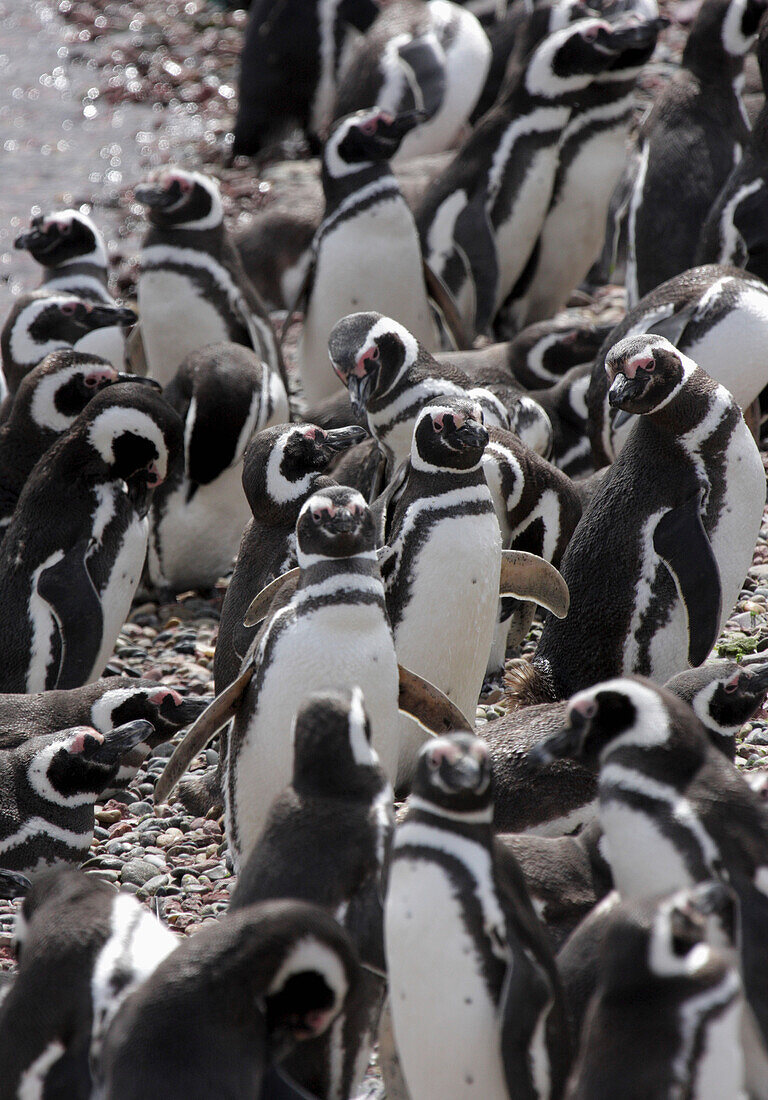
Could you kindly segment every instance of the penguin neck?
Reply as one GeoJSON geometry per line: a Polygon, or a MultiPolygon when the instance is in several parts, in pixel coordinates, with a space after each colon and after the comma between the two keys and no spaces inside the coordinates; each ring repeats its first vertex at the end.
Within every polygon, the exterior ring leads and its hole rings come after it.
{"type": "Polygon", "coordinates": [[[687,40],[682,59],[682,68],[693,74],[709,92],[709,88],[726,89],[733,89],[734,82],[743,71],[743,58],[728,54],[722,44],[719,26],[716,34],[712,32],[712,28],[703,29],[698,32],[695,24],[687,40]]]}
{"type": "Polygon", "coordinates": [[[698,366],[693,373],[677,391],[672,393],[661,406],[644,414],[642,419],[646,420],[659,430],[679,437],[693,431],[710,415],[719,397],[718,391],[720,387],[707,376],[698,366]]]}
{"type": "Polygon", "coordinates": [[[490,493],[482,465],[466,470],[429,466],[422,464],[414,464],[412,457],[407,485],[403,497],[410,497],[414,488],[418,498],[427,497],[436,497],[456,490],[476,486],[484,486],[490,498],[490,493]]]}
{"type": "Polygon", "coordinates": [[[301,564],[301,572],[296,591],[308,590],[334,577],[367,578],[375,579],[381,584],[381,577],[375,550],[367,553],[341,558],[329,558],[316,555],[302,555],[307,564],[301,564]]]}
{"type": "Polygon", "coordinates": [[[384,195],[398,195],[402,198],[399,186],[388,162],[362,164],[359,169],[346,175],[338,176],[331,175],[323,165],[322,184],[326,203],[323,221],[343,210],[355,207],[358,203],[366,201],[372,205],[384,195]]]}
{"type": "Polygon", "coordinates": [[[281,482],[281,489],[286,490],[282,500],[277,500],[266,485],[260,486],[258,491],[247,495],[254,519],[260,524],[271,527],[289,527],[293,531],[302,508],[307,499],[316,492],[336,486],[338,482],[324,473],[311,471],[293,483],[284,478],[281,482]],[[295,488],[295,496],[290,494],[295,488]]]}
{"type": "Polygon", "coordinates": [[[629,742],[609,746],[601,753],[600,764],[601,781],[604,769],[609,768],[608,775],[615,775],[615,770],[619,769],[652,779],[657,777],[665,786],[683,790],[706,761],[708,745],[703,737],[687,736],[682,731],[672,730],[667,740],[657,745],[640,745],[629,742]]]}
{"type": "Polygon", "coordinates": [[[53,266],[46,266],[43,273],[42,286],[65,281],[71,282],[75,276],[84,276],[91,279],[95,279],[106,288],[108,283],[108,270],[106,258],[100,259],[86,259],[82,257],[76,257],[61,262],[53,266]]]}
{"type": "Polygon", "coordinates": [[[143,242],[143,248],[147,249],[153,246],[164,245],[188,249],[211,254],[215,257],[220,256],[224,249],[226,237],[224,223],[205,229],[188,229],[183,226],[161,226],[151,225],[143,242]]]}
{"type": "Polygon", "coordinates": [[[493,835],[492,824],[493,806],[480,808],[476,811],[462,812],[455,811],[442,807],[415,794],[410,794],[408,801],[408,808],[402,824],[405,826],[412,823],[451,831],[490,849],[493,835]]]}

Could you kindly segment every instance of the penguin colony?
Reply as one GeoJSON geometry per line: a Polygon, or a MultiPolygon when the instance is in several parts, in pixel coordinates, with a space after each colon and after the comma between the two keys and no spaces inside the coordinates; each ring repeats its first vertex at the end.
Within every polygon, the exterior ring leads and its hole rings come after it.
{"type": "Polygon", "coordinates": [[[768,807],[763,776],[748,782],[734,764],[741,729],[766,702],[768,660],[716,660],[715,645],[745,586],[767,501],[760,435],[768,385],[767,108],[750,129],[740,96],[745,62],[752,48],[768,81],[767,0],[703,0],[691,25],[681,64],[637,129],[633,111],[636,82],[669,22],[652,1],[511,3],[477,14],[445,0],[253,0],[243,47],[233,154],[275,160],[291,127],[299,126],[317,162],[321,217],[287,214],[238,252],[214,176],[168,164],[133,188],[147,220],[134,302],[113,299],[107,249],[97,224],[80,209],[39,213],[14,242],[42,266],[41,285],[19,294],[0,331],[0,897],[17,905],[13,972],[0,988],[0,1100],[357,1099],[375,1052],[388,1100],[768,1100],[768,807]],[[135,780],[152,748],[175,741],[155,788],[155,804],[222,818],[235,881],[226,914],[183,939],[135,897],[80,869],[93,841],[96,803],[135,780]],[[205,698],[109,667],[116,640],[140,593],[208,592],[226,579],[214,665],[216,696],[205,698]],[[602,326],[565,307],[600,275],[625,281],[626,316],[602,326]],[[432,154],[421,187],[407,189],[398,174],[418,154],[432,154]],[[186,772],[214,739],[218,763],[186,772]],[[295,356],[282,349],[290,324],[301,324],[295,356]],[[504,712],[475,726],[479,699],[504,712]]]}

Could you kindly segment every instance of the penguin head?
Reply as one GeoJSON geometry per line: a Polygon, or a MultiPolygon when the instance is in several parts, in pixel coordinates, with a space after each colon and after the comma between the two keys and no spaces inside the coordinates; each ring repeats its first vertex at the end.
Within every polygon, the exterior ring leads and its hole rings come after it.
{"type": "Polygon", "coordinates": [[[365,417],[368,403],[388,391],[402,374],[415,364],[420,354],[419,343],[408,330],[393,319],[374,312],[362,312],[348,315],[336,323],[329,336],[329,355],[334,371],[348,390],[353,410],[360,419],[365,417]]]}
{"type": "Polygon", "coordinates": [[[15,248],[28,251],[38,263],[46,267],[55,267],[75,261],[86,261],[107,267],[107,255],[102,236],[92,220],[80,211],[69,209],[31,217],[30,227],[16,238],[14,244],[15,248]]]}
{"type": "Polygon", "coordinates": [[[26,769],[27,781],[38,796],[56,805],[74,807],[94,802],[97,796],[116,776],[122,756],[153,733],[151,723],[139,719],[117,728],[105,735],[88,726],[75,727],[60,733],[31,738],[20,748],[19,755],[26,769]]]}
{"type": "Polygon", "coordinates": [[[445,396],[424,407],[418,415],[415,426],[411,450],[411,464],[414,469],[430,473],[446,471],[469,471],[479,468],[489,438],[480,406],[474,401],[445,396]]]}
{"type": "Polygon", "coordinates": [[[296,526],[298,566],[304,568],[318,560],[362,556],[375,560],[376,554],[376,531],[373,518],[364,497],[356,490],[343,486],[334,485],[313,494],[303,505],[296,526]]]}
{"type": "Polygon", "coordinates": [[[419,753],[409,806],[439,813],[443,811],[453,815],[465,816],[468,822],[490,822],[493,814],[493,789],[491,760],[486,743],[471,734],[461,732],[428,740],[419,753]]]}
{"type": "Polygon", "coordinates": [[[768,662],[762,661],[746,664],[729,661],[714,661],[697,668],[684,671],[671,679],[665,686],[689,704],[710,735],[715,746],[732,756],[736,735],[744,724],[751,719],[764,703],[768,686],[768,662]]]}
{"type": "Polygon", "coordinates": [[[60,443],[72,437],[79,439],[88,451],[88,460],[82,454],[82,448],[78,458],[84,473],[126,482],[128,494],[139,514],[144,515],[148,509],[152,491],[165,480],[171,471],[176,471],[182,459],[183,443],[183,426],[180,418],[162,396],[153,390],[133,383],[108,388],[95,396],[60,443]]]}
{"type": "Polygon", "coordinates": [[[105,681],[107,688],[91,706],[90,717],[92,725],[105,735],[118,726],[140,719],[150,722],[154,731],[148,735],[147,743],[151,746],[167,741],[173,734],[192,723],[211,701],[211,697],[191,695],[185,696],[175,689],[147,681],[130,683],[121,685],[112,678],[105,681]]]}
{"type": "Polygon", "coordinates": [[[105,303],[88,301],[72,294],[51,294],[42,290],[26,295],[20,296],[7,318],[0,337],[4,364],[37,365],[50,351],[73,345],[90,332],[103,327],[131,325],[138,319],[131,309],[105,303]]]}
{"type": "Polygon", "coordinates": [[[377,755],[371,744],[371,728],[361,689],[355,686],[351,691],[316,693],[306,698],[297,711],[293,730],[294,758],[293,787],[298,793],[344,797],[364,796],[369,798],[387,785],[377,755]]]}
{"type": "Polygon", "coordinates": [[[677,395],[696,369],[696,364],[672,345],[666,338],[651,333],[622,339],[610,349],[605,358],[605,369],[609,382],[608,398],[610,406],[625,413],[649,413],[664,407],[677,395]]]}
{"type": "Polygon", "coordinates": [[[712,19],[721,23],[720,34],[723,47],[729,56],[739,59],[743,58],[751,48],[759,29],[762,17],[768,8],[767,0],[731,0],[727,2],[713,3],[713,0],[709,0],[704,6],[713,8],[712,19]]]}
{"type": "Polygon", "coordinates": [[[361,110],[338,121],[333,128],[323,149],[323,173],[332,178],[337,178],[356,171],[363,165],[388,161],[397,151],[405,135],[427,118],[427,112],[415,110],[394,116],[377,107],[361,110]]]}
{"type": "Polygon", "coordinates": [[[159,227],[178,228],[186,230],[213,229],[223,224],[223,207],[217,181],[198,172],[192,172],[176,167],[165,167],[152,172],[146,183],[134,187],[134,196],[136,201],[148,207],[148,216],[151,223],[159,227]]]}
{"type": "Polygon", "coordinates": [[[31,881],[25,875],[0,868],[0,899],[5,900],[13,900],[19,897],[25,896],[31,888],[31,881]]]}
{"type": "Polygon", "coordinates": [[[585,18],[564,27],[548,37],[537,47],[526,68],[525,85],[530,94],[547,98],[557,98],[566,93],[587,87],[596,76],[611,69],[622,52],[636,46],[648,33],[643,24],[632,18],[613,23],[597,18],[585,18]]]}
{"type": "Polygon", "coordinates": [[[97,392],[118,382],[129,381],[160,390],[159,385],[151,380],[119,372],[107,361],[99,357],[71,350],[63,349],[50,354],[23,379],[15,396],[11,418],[22,409],[39,428],[59,433],[67,430],[97,392]]]}

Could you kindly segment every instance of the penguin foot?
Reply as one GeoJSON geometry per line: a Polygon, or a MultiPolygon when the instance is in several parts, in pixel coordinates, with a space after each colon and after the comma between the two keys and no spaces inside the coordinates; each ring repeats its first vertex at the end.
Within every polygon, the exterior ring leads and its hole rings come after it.
{"type": "Polygon", "coordinates": [[[218,779],[216,766],[212,765],[203,772],[188,776],[179,783],[177,790],[177,798],[189,813],[197,817],[204,817],[213,811],[218,816],[223,813],[223,798],[218,779]]]}

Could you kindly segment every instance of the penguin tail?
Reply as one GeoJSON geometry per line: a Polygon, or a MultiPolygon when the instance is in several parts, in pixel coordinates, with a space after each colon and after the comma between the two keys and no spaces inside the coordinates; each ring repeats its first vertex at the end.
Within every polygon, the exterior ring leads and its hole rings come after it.
{"type": "Polygon", "coordinates": [[[540,665],[523,658],[515,658],[506,663],[503,683],[504,689],[504,703],[512,710],[543,703],[558,702],[560,698],[548,670],[540,665]]]}

